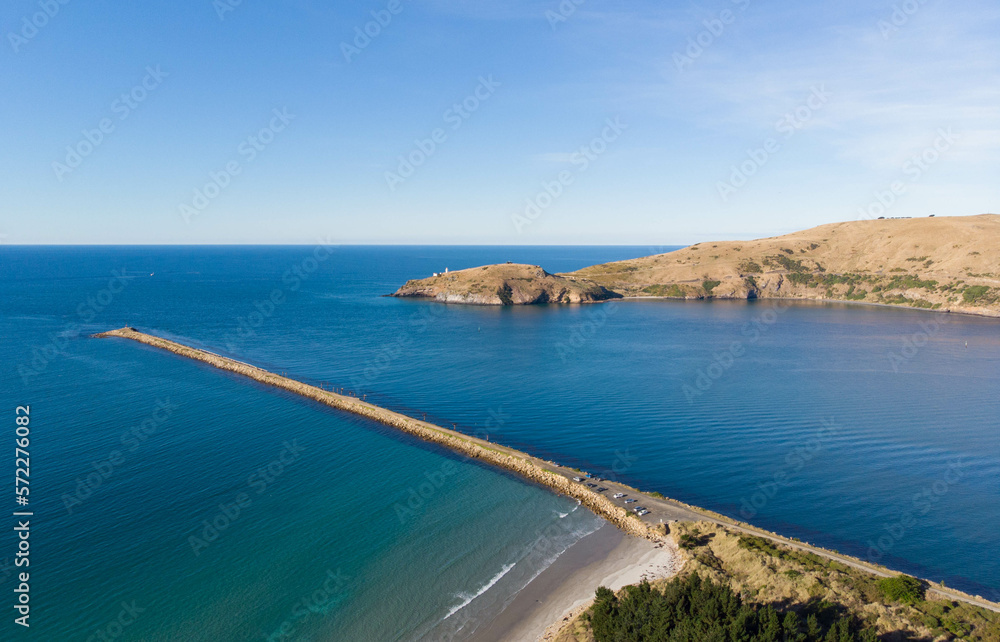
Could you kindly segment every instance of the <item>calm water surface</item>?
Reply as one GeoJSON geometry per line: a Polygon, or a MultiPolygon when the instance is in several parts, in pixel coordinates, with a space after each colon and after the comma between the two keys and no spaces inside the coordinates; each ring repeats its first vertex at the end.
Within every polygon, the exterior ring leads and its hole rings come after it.
{"type": "MultiPolygon", "coordinates": [[[[0,248],[3,409],[32,404],[32,583],[34,636],[85,640],[128,608],[137,613],[121,639],[264,639],[285,624],[299,640],[432,640],[473,629],[565,548],[598,526],[598,520],[573,502],[366,422],[139,345],[86,339],[84,334],[127,324],[306,379],[354,390],[382,404],[577,466],[794,536],[997,599],[1000,594],[1000,325],[994,320],[861,306],[716,302],[628,301],[608,305],[504,309],[452,306],[382,297],[410,277],[506,260],[541,264],[552,273],[655,252],[664,248],[352,247],[314,254],[314,248],[0,248]]],[[[13,576],[0,571],[2,585],[13,591],[13,576]]],[[[8,530],[0,559],[14,550],[8,530]]]]}

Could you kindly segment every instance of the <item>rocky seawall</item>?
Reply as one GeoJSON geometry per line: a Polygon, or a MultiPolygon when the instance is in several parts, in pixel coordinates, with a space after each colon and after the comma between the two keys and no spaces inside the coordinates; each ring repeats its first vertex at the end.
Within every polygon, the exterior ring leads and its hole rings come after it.
{"type": "Polygon", "coordinates": [[[132,340],[208,364],[217,368],[244,376],[264,384],[289,391],[335,408],[370,419],[447,448],[468,457],[499,467],[579,501],[584,506],[628,534],[654,541],[662,541],[666,529],[651,525],[581,483],[574,481],[558,470],[557,465],[533,457],[525,453],[501,446],[373,405],[355,397],[339,394],[275,374],[255,366],[138,331],[132,328],[122,328],[93,335],[96,339],[115,337],[132,340]]]}

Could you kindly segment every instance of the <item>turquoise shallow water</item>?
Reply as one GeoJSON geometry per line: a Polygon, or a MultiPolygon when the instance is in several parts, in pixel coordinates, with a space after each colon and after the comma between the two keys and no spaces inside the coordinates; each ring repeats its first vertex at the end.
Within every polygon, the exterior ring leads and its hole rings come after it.
{"type": "MultiPolygon", "coordinates": [[[[487,431],[497,441],[742,518],[768,528],[996,598],[1000,593],[1000,402],[1000,323],[994,320],[855,306],[640,301],[597,306],[502,309],[449,306],[380,297],[415,275],[506,260],[540,263],[552,272],[658,251],[651,248],[338,248],[330,255],[297,248],[1,248],[0,266],[3,408],[32,403],[33,508],[33,639],[81,639],[112,624],[127,604],[142,608],[120,639],[265,639],[285,624],[295,640],[440,640],[475,627],[569,544],[598,526],[598,520],[569,501],[366,422],[136,344],[85,339],[84,333],[129,324],[296,376],[366,393],[370,400],[470,432],[487,431]],[[195,556],[190,538],[216,519],[226,527],[195,556]],[[96,489],[86,478],[120,454],[96,489]],[[114,269],[132,278],[110,283],[114,269]]],[[[0,558],[9,557],[15,544],[7,531],[0,558]]]]}

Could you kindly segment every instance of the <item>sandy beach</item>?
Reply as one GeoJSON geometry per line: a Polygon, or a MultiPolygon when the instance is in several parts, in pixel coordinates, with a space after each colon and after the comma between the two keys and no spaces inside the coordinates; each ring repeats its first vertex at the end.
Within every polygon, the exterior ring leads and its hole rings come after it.
{"type": "Polygon", "coordinates": [[[608,523],[580,540],[523,589],[505,609],[490,623],[481,627],[468,639],[472,642],[540,641],[547,634],[553,634],[569,615],[577,613],[591,601],[597,588],[603,585],[616,591],[626,585],[640,582],[644,578],[660,578],[675,574],[681,562],[680,556],[668,544],[655,544],[647,540],[627,535],[608,523]]]}

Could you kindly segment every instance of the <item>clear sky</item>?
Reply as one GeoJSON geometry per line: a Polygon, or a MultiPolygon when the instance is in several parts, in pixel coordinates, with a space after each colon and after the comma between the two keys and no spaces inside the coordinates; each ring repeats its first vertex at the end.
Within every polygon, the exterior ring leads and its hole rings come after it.
{"type": "Polygon", "coordinates": [[[133,3],[73,0],[9,0],[0,10],[0,122],[0,234],[4,243],[310,243],[319,237],[339,243],[612,244],[680,244],[704,240],[769,236],[829,222],[872,216],[967,215],[1000,211],[1000,9],[995,0],[939,0],[807,2],[708,0],[698,3],[501,0],[376,0],[357,3],[145,0],[133,3]]]}

